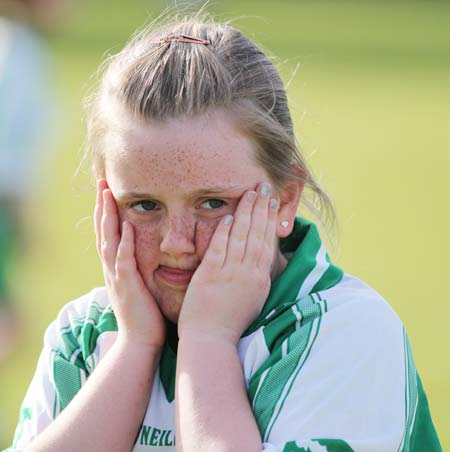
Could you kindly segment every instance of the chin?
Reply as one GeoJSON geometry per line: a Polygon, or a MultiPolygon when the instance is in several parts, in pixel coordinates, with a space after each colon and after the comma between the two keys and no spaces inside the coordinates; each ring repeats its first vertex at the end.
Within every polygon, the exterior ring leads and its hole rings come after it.
{"type": "Polygon", "coordinates": [[[157,288],[156,290],[150,290],[159,307],[162,314],[167,320],[175,324],[177,324],[183,302],[185,296],[186,290],[161,290],[157,288]]]}
{"type": "Polygon", "coordinates": [[[163,315],[166,320],[175,325],[177,325],[179,316],[179,312],[163,312],[163,315]]]}

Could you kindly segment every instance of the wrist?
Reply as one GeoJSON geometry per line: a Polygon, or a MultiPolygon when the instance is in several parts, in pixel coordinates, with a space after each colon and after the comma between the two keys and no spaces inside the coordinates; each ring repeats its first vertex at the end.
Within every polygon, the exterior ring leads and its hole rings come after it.
{"type": "Polygon", "coordinates": [[[213,346],[220,346],[236,348],[240,337],[236,332],[225,328],[217,328],[213,329],[198,327],[185,327],[180,329],[179,330],[179,343],[193,342],[195,343],[210,344],[213,346]]]}
{"type": "Polygon", "coordinates": [[[158,362],[163,348],[163,344],[157,344],[134,337],[125,333],[120,333],[120,331],[115,342],[114,347],[120,351],[129,354],[131,356],[135,355],[141,357],[147,357],[152,358],[158,362]]]}

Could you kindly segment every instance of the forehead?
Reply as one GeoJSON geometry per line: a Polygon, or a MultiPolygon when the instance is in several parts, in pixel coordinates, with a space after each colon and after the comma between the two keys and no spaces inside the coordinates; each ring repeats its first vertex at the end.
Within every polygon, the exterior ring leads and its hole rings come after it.
{"type": "Polygon", "coordinates": [[[164,121],[152,122],[138,122],[128,117],[108,135],[105,150],[105,171],[108,182],[123,190],[148,189],[149,185],[154,190],[195,190],[224,185],[242,186],[243,189],[267,179],[266,171],[256,162],[253,141],[241,132],[227,113],[219,109],[199,115],[186,118],[172,118],[164,121]]]}

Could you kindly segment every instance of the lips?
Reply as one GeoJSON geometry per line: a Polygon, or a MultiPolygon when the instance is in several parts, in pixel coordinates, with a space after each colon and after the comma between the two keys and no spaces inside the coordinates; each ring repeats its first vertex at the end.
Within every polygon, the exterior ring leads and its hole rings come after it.
{"type": "Polygon", "coordinates": [[[155,272],[156,276],[168,284],[181,287],[184,287],[188,285],[193,275],[195,270],[191,269],[182,269],[164,266],[160,265],[155,272]]]}

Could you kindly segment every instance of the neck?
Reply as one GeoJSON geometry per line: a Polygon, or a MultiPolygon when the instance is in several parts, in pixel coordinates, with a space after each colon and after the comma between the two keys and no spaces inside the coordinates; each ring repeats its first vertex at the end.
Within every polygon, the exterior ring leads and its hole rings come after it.
{"type": "Polygon", "coordinates": [[[287,265],[288,261],[284,255],[282,254],[280,249],[278,249],[276,254],[271,272],[271,281],[273,281],[283,272],[287,265]]]}

